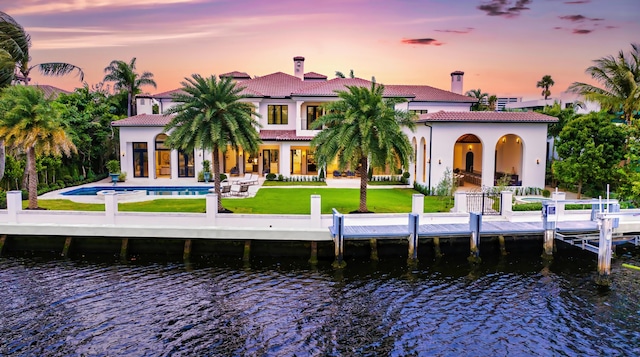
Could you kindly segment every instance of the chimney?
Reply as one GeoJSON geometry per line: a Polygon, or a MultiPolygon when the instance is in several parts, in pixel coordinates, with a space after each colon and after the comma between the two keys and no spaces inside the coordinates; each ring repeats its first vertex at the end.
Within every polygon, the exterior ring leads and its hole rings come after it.
{"type": "Polygon", "coordinates": [[[451,92],[463,95],[463,80],[464,72],[460,71],[455,71],[451,73],[451,92]]]}
{"type": "Polygon", "coordinates": [[[294,75],[302,80],[304,80],[304,62],[305,58],[300,56],[297,56],[293,58],[294,64],[294,75]]]}

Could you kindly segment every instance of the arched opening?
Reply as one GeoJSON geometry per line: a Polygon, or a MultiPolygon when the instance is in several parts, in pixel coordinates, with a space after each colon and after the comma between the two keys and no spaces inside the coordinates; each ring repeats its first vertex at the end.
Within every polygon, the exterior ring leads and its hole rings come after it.
{"type": "Polygon", "coordinates": [[[422,177],[421,181],[424,183],[427,179],[427,147],[426,142],[424,138],[421,139],[421,145],[420,143],[422,153],[421,160],[422,167],[421,174],[422,172],[422,177]]]}
{"type": "Polygon", "coordinates": [[[479,138],[473,134],[464,134],[458,138],[454,146],[454,166],[453,170],[454,178],[459,186],[482,186],[482,154],[483,146],[479,138]]]}
{"type": "Polygon", "coordinates": [[[523,141],[519,136],[512,134],[507,134],[500,138],[496,144],[495,151],[495,168],[494,185],[502,184],[506,184],[510,186],[522,186],[523,148],[523,141]]]}
{"type": "Polygon", "coordinates": [[[171,178],[171,150],[165,146],[165,142],[167,138],[167,134],[160,134],[156,136],[155,143],[155,167],[156,171],[155,173],[157,178],[171,178]]]}
{"type": "Polygon", "coordinates": [[[414,160],[413,171],[412,176],[415,181],[417,179],[418,163],[418,148],[416,139],[415,136],[412,140],[413,154],[414,160]]]}

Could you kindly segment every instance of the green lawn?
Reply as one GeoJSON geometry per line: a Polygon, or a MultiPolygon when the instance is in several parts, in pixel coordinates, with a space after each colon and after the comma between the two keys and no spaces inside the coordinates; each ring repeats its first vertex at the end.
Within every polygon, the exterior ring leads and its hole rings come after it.
{"type": "Polygon", "coordinates": [[[264,187],[283,186],[327,186],[326,182],[315,181],[265,181],[262,186],[264,187]]]}
{"type": "MultiPolygon", "coordinates": [[[[223,198],[223,206],[235,213],[268,214],[310,214],[310,196],[316,194],[321,195],[322,207],[322,213],[327,214],[334,208],[343,213],[347,213],[356,210],[359,204],[359,189],[296,188],[286,189],[260,189],[255,197],[239,199],[223,198]]],[[[411,204],[412,196],[416,191],[412,189],[388,189],[368,190],[368,210],[378,213],[407,213],[411,211],[411,204]]],[[[205,199],[157,199],[152,201],[148,201],[119,204],[119,211],[160,212],[205,212],[205,199]]],[[[65,200],[39,200],[39,205],[44,208],[55,210],[78,210],[103,211],[105,207],[101,204],[80,204],[65,200]]],[[[437,197],[425,197],[425,212],[443,212],[449,210],[448,200],[442,200],[437,197]]]]}

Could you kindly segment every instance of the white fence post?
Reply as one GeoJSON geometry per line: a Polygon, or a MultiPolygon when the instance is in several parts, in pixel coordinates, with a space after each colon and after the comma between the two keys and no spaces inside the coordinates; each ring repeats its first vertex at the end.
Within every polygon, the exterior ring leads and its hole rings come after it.
{"type": "Polygon", "coordinates": [[[459,213],[466,213],[467,211],[467,196],[466,192],[456,192],[454,195],[454,212],[459,213]]]}
{"type": "Polygon", "coordinates": [[[310,204],[311,204],[310,211],[311,227],[318,228],[322,227],[321,226],[321,196],[319,195],[311,195],[310,204]]]}
{"type": "Polygon", "coordinates": [[[509,191],[502,191],[501,194],[501,202],[502,206],[501,208],[502,212],[501,214],[502,216],[511,217],[511,215],[513,211],[513,192],[509,191]]]}
{"type": "Polygon", "coordinates": [[[412,197],[412,212],[410,213],[422,215],[424,212],[424,195],[422,194],[413,194],[412,197]]]}
{"type": "Polygon", "coordinates": [[[206,200],[206,214],[207,222],[212,225],[216,225],[216,219],[218,211],[218,207],[217,202],[218,202],[218,198],[217,194],[213,193],[209,193],[211,194],[206,194],[205,198],[206,200]]]}
{"type": "Polygon", "coordinates": [[[18,212],[22,211],[22,191],[9,191],[6,196],[7,200],[8,220],[9,223],[19,223],[17,218],[18,212]]]}
{"type": "MultiPolygon", "coordinates": [[[[565,207],[565,202],[556,202],[556,211],[557,219],[560,221],[564,215],[565,207]]],[[[566,198],[566,193],[564,192],[557,192],[557,191],[552,193],[552,200],[557,201],[564,201],[566,198]]]]}
{"type": "Polygon", "coordinates": [[[116,191],[104,192],[105,207],[105,211],[106,221],[107,224],[115,225],[115,216],[118,211],[118,207],[117,196],[116,191]]]}

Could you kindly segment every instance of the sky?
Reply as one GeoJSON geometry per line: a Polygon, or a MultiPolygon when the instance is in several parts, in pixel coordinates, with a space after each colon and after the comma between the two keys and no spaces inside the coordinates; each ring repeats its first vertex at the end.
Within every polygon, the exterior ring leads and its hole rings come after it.
{"type": "MultiPolygon", "coordinates": [[[[527,99],[541,99],[541,89],[535,85],[545,75],[550,75],[555,82],[550,96],[557,95],[575,81],[596,84],[584,71],[597,59],[631,49],[631,43],[640,43],[640,0],[55,0],[0,0],[0,10],[12,16],[32,36],[31,63],[66,62],[81,67],[85,74],[84,81],[91,85],[102,81],[105,69],[113,59],[129,61],[136,56],[137,72],[153,72],[157,87],[143,87],[143,91],[151,94],[179,88],[181,80],[195,73],[205,76],[237,71],[260,76],[280,71],[293,75],[293,56],[305,56],[305,72],[313,71],[334,78],[336,70],[348,74],[351,68],[357,77],[369,79],[374,75],[377,82],[385,84],[420,84],[450,90],[451,71],[464,70],[464,90],[477,89],[500,96],[518,96],[527,99]]],[[[48,84],[69,90],[82,85],[77,77],[43,77],[33,71],[31,83],[48,84]]]]}

